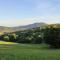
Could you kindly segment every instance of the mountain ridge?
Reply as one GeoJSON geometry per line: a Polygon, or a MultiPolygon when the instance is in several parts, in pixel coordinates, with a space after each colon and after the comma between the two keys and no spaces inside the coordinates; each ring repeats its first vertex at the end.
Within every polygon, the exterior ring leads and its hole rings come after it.
{"type": "Polygon", "coordinates": [[[41,28],[47,25],[46,23],[41,22],[39,23],[35,23],[27,25],[22,26],[10,27],[0,26],[0,34],[2,34],[6,32],[6,33],[15,32],[16,31],[29,29],[40,27],[41,28]]]}

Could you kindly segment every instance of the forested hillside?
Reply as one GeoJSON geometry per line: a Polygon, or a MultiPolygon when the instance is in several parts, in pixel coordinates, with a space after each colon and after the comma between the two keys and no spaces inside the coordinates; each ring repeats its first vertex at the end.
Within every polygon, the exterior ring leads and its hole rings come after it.
{"type": "Polygon", "coordinates": [[[36,44],[45,43],[51,46],[60,48],[60,24],[50,24],[52,25],[48,25],[43,28],[38,27],[36,28],[29,29],[21,31],[18,31],[10,33],[6,33],[0,36],[0,40],[13,42],[20,43],[31,43],[36,44]]]}

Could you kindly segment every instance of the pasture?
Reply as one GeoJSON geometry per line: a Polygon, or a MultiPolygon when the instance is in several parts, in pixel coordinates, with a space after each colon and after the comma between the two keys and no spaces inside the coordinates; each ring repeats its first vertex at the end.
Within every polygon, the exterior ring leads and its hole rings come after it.
{"type": "Polygon", "coordinates": [[[60,49],[49,49],[47,45],[43,44],[0,44],[0,60],[60,60],[60,49]]]}

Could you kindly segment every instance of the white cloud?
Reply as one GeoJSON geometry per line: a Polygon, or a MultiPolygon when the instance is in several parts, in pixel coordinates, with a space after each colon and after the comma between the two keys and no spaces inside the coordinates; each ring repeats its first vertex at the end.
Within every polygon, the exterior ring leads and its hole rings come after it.
{"type": "Polygon", "coordinates": [[[60,23],[60,16],[56,17],[58,16],[49,16],[51,17],[47,16],[49,17],[39,17],[31,18],[19,19],[9,19],[1,20],[0,18],[0,26],[11,26],[9,27],[14,26],[19,26],[26,25],[39,22],[44,22],[49,24],[56,23],[60,23]]]}

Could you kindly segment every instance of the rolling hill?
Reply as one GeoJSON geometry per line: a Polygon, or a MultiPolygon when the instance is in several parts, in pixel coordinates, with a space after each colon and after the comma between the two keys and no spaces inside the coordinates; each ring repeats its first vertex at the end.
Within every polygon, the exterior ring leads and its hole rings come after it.
{"type": "MultiPolygon", "coordinates": [[[[45,26],[49,26],[50,24],[47,24],[42,22],[40,23],[36,23],[23,26],[10,27],[0,26],[0,35],[5,33],[9,33],[12,32],[25,30],[34,28],[41,27],[39,28],[44,28],[45,26]]],[[[60,24],[51,24],[52,26],[56,27],[60,27],[60,24]]]]}
{"type": "Polygon", "coordinates": [[[30,29],[39,27],[42,28],[46,26],[48,24],[42,23],[35,23],[33,24],[26,25],[24,26],[20,26],[14,27],[11,29],[15,30],[13,29],[18,30],[30,29]]]}
{"type": "Polygon", "coordinates": [[[23,26],[10,27],[0,26],[0,34],[8,33],[17,31],[29,29],[40,27],[41,28],[45,27],[47,24],[43,23],[33,23],[35,24],[31,24],[23,26]]]}

